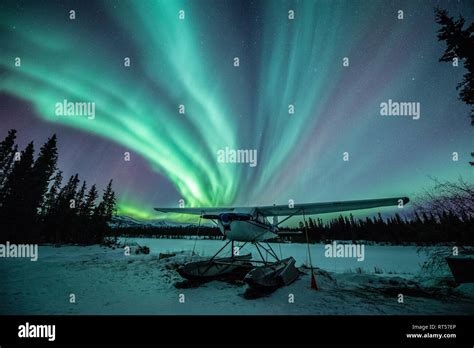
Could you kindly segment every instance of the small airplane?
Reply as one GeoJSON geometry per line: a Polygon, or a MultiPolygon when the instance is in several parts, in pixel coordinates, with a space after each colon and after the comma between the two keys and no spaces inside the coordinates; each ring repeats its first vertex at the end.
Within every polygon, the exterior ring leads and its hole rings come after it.
{"type": "Polygon", "coordinates": [[[186,279],[214,279],[237,270],[245,269],[249,272],[245,276],[244,281],[253,289],[273,289],[289,284],[298,278],[299,273],[295,266],[295,259],[291,257],[280,260],[268,241],[289,234],[280,230],[278,226],[293,216],[310,215],[365,209],[388,206],[396,206],[403,208],[410,200],[406,197],[391,198],[347,201],[253,207],[165,208],[155,208],[155,210],[164,213],[174,213],[200,215],[200,219],[208,219],[217,225],[227,242],[214,256],[207,260],[187,263],[178,269],[179,274],[186,279]],[[252,260],[252,254],[240,255],[238,251],[248,243],[254,244],[262,260],[252,260]],[[216,257],[231,243],[231,257],[216,257]],[[261,249],[271,256],[275,261],[271,262],[264,258],[261,249]],[[234,249],[234,241],[244,243],[240,248],[234,249]],[[278,216],[287,216],[282,220],[278,222],[278,216]],[[267,217],[273,217],[273,223],[268,222],[267,217]],[[264,264],[258,267],[253,264],[264,264]]]}

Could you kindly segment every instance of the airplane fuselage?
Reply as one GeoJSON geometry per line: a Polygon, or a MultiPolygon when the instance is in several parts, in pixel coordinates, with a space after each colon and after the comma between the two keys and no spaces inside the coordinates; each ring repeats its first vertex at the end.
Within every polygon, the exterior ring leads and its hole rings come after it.
{"type": "Polygon", "coordinates": [[[220,230],[229,240],[245,242],[258,242],[278,237],[277,236],[278,228],[270,224],[267,219],[252,211],[252,217],[248,220],[234,220],[222,218],[217,219],[218,226],[220,230]]]}

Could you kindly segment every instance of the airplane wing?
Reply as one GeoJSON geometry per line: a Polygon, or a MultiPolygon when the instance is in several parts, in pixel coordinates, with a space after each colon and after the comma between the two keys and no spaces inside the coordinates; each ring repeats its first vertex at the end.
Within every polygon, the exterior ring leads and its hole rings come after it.
{"type": "Polygon", "coordinates": [[[231,207],[229,208],[214,208],[203,207],[201,208],[153,208],[157,211],[165,213],[191,214],[193,215],[214,214],[218,214],[228,212],[233,212],[236,208],[231,207]]]}
{"type": "Polygon", "coordinates": [[[303,213],[307,215],[346,211],[365,209],[387,206],[397,206],[402,201],[404,206],[410,200],[406,197],[397,197],[393,198],[346,201],[318,203],[296,204],[291,208],[287,205],[279,205],[259,207],[251,207],[239,208],[235,207],[219,208],[207,207],[197,208],[153,208],[157,211],[165,213],[193,214],[194,215],[217,215],[222,213],[256,209],[264,216],[276,216],[299,215],[303,215],[303,213]]]}
{"type": "Polygon", "coordinates": [[[258,211],[265,216],[303,215],[303,213],[306,215],[318,214],[366,209],[378,207],[391,206],[398,206],[402,201],[404,205],[409,202],[409,198],[405,197],[397,197],[393,198],[361,200],[348,201],[330,202],[318,203],[296,204],[291,208],[287,205],[282,205],[261,207],[257,207],[258,211]]]}

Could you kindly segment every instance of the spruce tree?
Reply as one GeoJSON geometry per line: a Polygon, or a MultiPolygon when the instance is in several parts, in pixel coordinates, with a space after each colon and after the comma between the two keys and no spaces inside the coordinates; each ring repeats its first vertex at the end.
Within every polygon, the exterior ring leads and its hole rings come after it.
{"type": "Polygon", "coordinates": [[[74,235],[76,226],[72,224],[73,217],[76,213],[75,206],[75,202],[76,192],[79,181],[78,174],[75,174],[70,177],[67,183],[60,191],[57,198],[53,213],[50,217],[50,231],[45,231],[51,235],[49,236],[54,236],[54,242],[58,243],[65,242],[70,242],[74,235]]]}
{"type": "MultiPolygon", "coordinates": [[[[86,181],[83,181],[83,182],[76,196],[76,206],[78,213],[82,208],[82,207],[84,204],[85,194],[87,187],[86,181]]],[[[79,213],[78,214],[79,216],[79,213]]]]}
{"type": "Polygon", "coordinates": [[[443,55],[439,60],[443,62],[451,62],[455,59],[462,60],[467,71],[462,81],[458,84],[457,88],[460,89],[460,99],[471,106],[471,122],[474,126],[474,23],[472,23],[466,28],[464,28],[465,23],[465,19],[461,16],[456,20],[448,15],[447,10],[435,9],[436,21],[441,27],[438,32],[438,41],[446,41],[446,49],[443,55]]]}
{"type": "Polygon", "coordinates": [[[105,235],[107,228],[106,216],[106,211],[105,202],[101,201],[95,208],[93,214],[91,218],[91,240],[88,242],[95,243],[101,243],[105,235]]]}
{"type": "Polygon", "coordinates": [[[13,129],[8,132],[6,137],[0,144],[0,191],[3,186],[5,180],[9,172],[13,159],[15,152],[16,154],[17,148],[15,147],[16,131],[17,130],[13,129]]]}
{"type": "Polygon", "coordinates": [[[41,148],[39,152],[38,157],[34,163],[32,170],[32,202],[33,208],[37,209],[43,200],[43,197],[46,193],[50,182],[56,170],[56,165],[58,156],[57,154],[56,135],[53,135],[41,148]]]}
{"type": "Polygon", "coordinates": [[[116,203],[116,199],[114,191],[112,190],[112,186],[113,180],[111,179],[108,184],[104,192],[103,199],[103,200],[105,207],[105,218],[107,222],[109,222],[114,214],[115,213],[116,203]]]}
{"type": "Polygon", "coordinates": [[[88,218],[92,216],[94,212],[95,206],[95,202],[98,197],[98,193],[96,188],[96,184],[92,185],[87,194],[86,197],[85,201],[80,213],[81,216],[88,218]]]}
{"type": "Polygon", "coordinates": [[[25,149],[21,153],[19,160],[15,161],[13,167],[6,180],[4,191],[4,198],[2,206],[0,208],[0,223],[5,234],[0,239],[4,240],[17,241],[23,242],[27,240],[28,229],[29,225],[25,218],[29,204],[28,200],[30,197],[30,188],[29,181],[31,177],[32,168],[33,164],[34,148],[33,142],[30,142],[25,149]]]}
{"type": "Polygon", "coordinates": [[[29,178],[27,179],[28,191],[28,196],[25,205],[25,214],[24,216],[25,224],[29,224],[28,231],[33,239],[39,239],[40,234],[39,217],[39,211],[42,205],[43,205],[44,197],[47,192],[49,184],[56,169],[57,155],[56,138],[55,134],[47,140],[47,141],[40,149],[38,156],[33,165],[29,178]]]}
{"type": "Polygon", "coordinates": [[[42,207],[41,212],[44,217],[52,213],[55,206],[61,189],[62,177],[62,171],[58,170],[53,178],[53,182],[45,196],[42,207]]]}
{"type": "MultiPolygon", "coordinates": [[[[474,126],[474,22],[470,24],[467,28],[464,28],[465,23],[465,19],[461,16],[456,20],[448,15],[448,11],[437,8],[435,11],[436,21],[441,27],[438,32],[438,41],[446,41],[446,49],[439,61],[455,63],[454,60],[463,61],[464,67],[467,71],[464,75],[462,80],[456,88],[460,90],[459,98],[471,107],[470,115],[471,119],[471,125],[474,126]]],[[[470,165],[474,167],[474,161],[469,161],[470,165]]],[[[471,152],[471,157],[474,157],[474,152],[471,152]]]]}
{"type": "Polygon", "coordinates": [[[6,182],[9,175],[10,174],[13,167],[15,156],[18,152],[18,146],[14,145],[13,149],[10,155],[6,160],[1,170],[0,175],[0,207],[3,203],[5,198],[6,190],[6,182]]]}
{"type": "Polygon", "coordinates": [[[102,200],[95,209],[92,220],[94,227],[94,242],[99,243],[103,243],[105,235],[109,232],[109,228],[108,223],[110,222],[115,211],[115,194],[112,189],[112,180],[110,180],[106,188],[103,193],[102,200]]]}
{"type": "Polygon", "coordinates": [[[86,196],[85,201],[79,213],[79,218],[81,229],[81,236],[78,237],[78,241],[84,244],[92,244],[95,242],[96,228],[95,224],[96,220],[94,217],[96,217],[98,212],[96,212],[95,203],[98,197],[98,194],[95,183],[89,190],[86,196]]]}

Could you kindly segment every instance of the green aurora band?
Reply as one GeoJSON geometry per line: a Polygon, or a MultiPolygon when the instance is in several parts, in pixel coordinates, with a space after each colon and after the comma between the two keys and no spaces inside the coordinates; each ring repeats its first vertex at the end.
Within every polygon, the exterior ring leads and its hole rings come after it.
{"type": "MultiPolygon", "coordinates": [[[[12,5],[0,13],[1,48],[0,59],[0,90],[32,103],[38,115],[50,122],[60,123],[116,142],[147,160],[151,168],[167,177],[189,206],[251,205],[324,200],[371,198],[418,193],[428,183],[426,176],[435,172],[441,179],[472,178],[465,163],[440,164],[437,159],[454,151],[468,154],[473,140],[460,127],[449,136],[456,138],[447,149],[440,148],[438,139],[430,139],[437,129],[453,123],[439,116],[434,122],[383,119],[377,114],[379,102],[390,98],[422,101],[424,115],[444,115],[454,105],[463,113],[466,109],[456,98],[455,85],[463,72],[453,73],[436,61],[443,47],[436,42],[431,6],[401,2],[408,10],[421,5],[426,30],[419,29],[419,22],[408,19],[402,25],[391,19],[398,5],[381,2],[361,2],[355,5],[342,1],[260,1],[245,6],[237,18],[238,3],[211,1],[105,1],[93,22],[89,14],[77,9],[75,21],[69,19],[69,9],[64,6],[32,6],[32,10],[21,12],[12,5]],[[258,149],[259,165],[255,168],[218,164],[215,151],[226,148],[258,149]],[[54,104],[66,100],[96,102],[95,120],[78,117],[57,117],[54,104]],[[434,92],[413,85],[412,76],[444,80],[445,89],[434,92]],[[449,103],[436,103],[437,96],[451,93],[449,103]],[[350,72],[340,64],[345,56],[351,57],[350,72]],[[342,162],[341,153],[351,151],[351,163],[342,162]],[[411,151],[424,133],[423,149],[411,151]],[[288,8],[295,10],[296,20],[288,21],[288,8]],[[295,105],[295,115],[288,115],[288,104],[295,105]],[[124,57],[131,57],[131,67],[124,67],[124,57]],[[233,67],[233,57],[240,57],[240,67],[233,67]],[[178,114],[179,104],[185,105],[186,114],[178,114]],[[184,21],[177,17],[182,8],[186,11],[184,21]],[[15,67],[15,57],[21,57],[21,67],[15,67]],[[419,59],[419,51],[425,54],[424,66],[419,59]],[[431,78],[433,68],[441,72],[431,78]],[[253,18],[242,23],[241,17],[253,18]],[[100,27],[107,26],[107,35],[100,27]],[[408,33],[413,42],[406,40],[408,33]]],[[[120,201],[119,212],[144,219],[153,217],[149,203],[124,198],[120,201]]]]}

